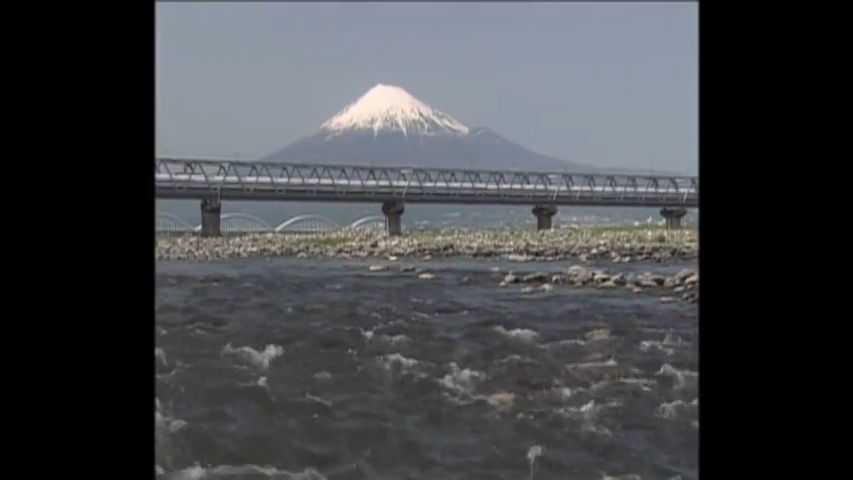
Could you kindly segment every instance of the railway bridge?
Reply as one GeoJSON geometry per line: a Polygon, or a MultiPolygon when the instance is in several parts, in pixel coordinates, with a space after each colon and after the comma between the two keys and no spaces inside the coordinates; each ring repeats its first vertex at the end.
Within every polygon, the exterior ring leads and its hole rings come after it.
{"type": "Polygon", "coordinates": [[[279,163],[191,158],[160,157],[155,159],[155,197],[162,199],[195,199],[201,201],[201,224],[197,229],[202,236],[221,236],[221,223],[226,217],[221,214],[222,201],[233,200],[264,201],[373,202],[380,203],[386,231],[390,235],[401,235],[403,217],[406,202],[418,203],[532,205],[532,214],[537,218],[537,229],[550,229],[558,206],[659,207],[669,229],[679,228],[688,208],[699,208],[699,177],[514,171],[320,164],[279,163]]]}

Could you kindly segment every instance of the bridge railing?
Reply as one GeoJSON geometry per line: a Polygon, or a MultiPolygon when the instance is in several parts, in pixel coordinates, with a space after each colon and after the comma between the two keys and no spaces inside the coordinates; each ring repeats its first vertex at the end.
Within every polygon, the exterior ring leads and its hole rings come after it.
{"type": "Polygon", "coordinates": [[[584,198],[623,203],[655,201],[665,203],[698,205],[699,177],[678,176],[588,174],[457,169],[445,168],[383,167],[344,165],[324,165],[159,158],[155,160],[155,182],[159,192],[176,191],[217,194],[241,193],[248,197],[254,194],[282,194],[303,195],[307,198],[321,196],[326,200],[336,197],[367,197],[404,199],[408,197],[424,201],[435,201],[503,199],[561,203],[584,198]]]}

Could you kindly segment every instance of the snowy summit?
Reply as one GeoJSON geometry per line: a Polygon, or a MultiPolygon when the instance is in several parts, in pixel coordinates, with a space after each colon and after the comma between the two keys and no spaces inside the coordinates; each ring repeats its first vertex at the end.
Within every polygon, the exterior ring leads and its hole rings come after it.
{"type": "Polygon", "coordinates": [[[469,129],[464,124],[422,102],[400,87],[381,84],[377,84],[357,100],[321,125],[321,130],[332,135],[336,135],[351,131],[361,131],[370,130],[376,135],[381,131],[401,131],[406,137],[410,134],[423,135],[468,135],[469,129]]]}

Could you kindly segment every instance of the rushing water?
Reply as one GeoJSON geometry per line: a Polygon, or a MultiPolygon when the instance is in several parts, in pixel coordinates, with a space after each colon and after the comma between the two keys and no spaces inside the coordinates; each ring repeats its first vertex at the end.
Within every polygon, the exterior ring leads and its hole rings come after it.
{"type": "MultiPolygon", "coordinates": [[[[490,271],[495,266],[523,271],[565,269],[569,264],[507,264],[467,261],[420,262],[435,278],[426,280],[394,268],[384,272],[368,272],[365,264],[335,260],[260,259],[202,264],[160,263],[156,277],[156,468],[161,478],[422,479],[645,479],[698,478],[698,308],[685,302],[662,304],[656,291],[636,294],[625,288],[609,290],[556,286],[553,291],[522,295],[521,286],[497,287],[503,275],[490,271]]],[[[628,265],[618,269],[670,273],[690,265],[628,265]]]]}

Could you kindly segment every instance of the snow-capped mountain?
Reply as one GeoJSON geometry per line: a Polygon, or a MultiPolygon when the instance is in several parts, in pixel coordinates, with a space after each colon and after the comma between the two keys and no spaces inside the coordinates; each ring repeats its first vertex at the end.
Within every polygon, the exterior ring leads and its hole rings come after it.
{"type": "Polygon", "coordinates": [[[286,161],[315,163],[360,164],[382,166],[408,166],[486,169],[512,169],[542,171],[567,171],[582,172],[598,170],[590,166],[577,164],[533,152],[484,127],[470,128],[461,122],[419,100],[400,87],[379,84],[321,125],[316,133],[300,139],[260,160],[282,162],[286,161]]]}
{"type": "Polygon", "coordinates": [[[459,121],[423,103],[400,87],[378,84],[352,104],[321,125],[321,131],[334,135],[356,131],[373,131],[375,135],[382,131],[402,132],[405,137],[410,133],[414,135],[466,135],[470,130],[459,121]]]}

